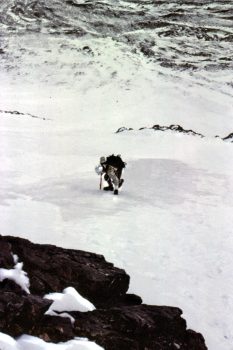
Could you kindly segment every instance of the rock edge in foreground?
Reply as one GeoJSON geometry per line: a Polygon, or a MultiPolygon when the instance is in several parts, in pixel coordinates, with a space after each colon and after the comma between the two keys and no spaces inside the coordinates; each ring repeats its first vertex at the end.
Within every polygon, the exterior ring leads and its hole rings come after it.
{"type": "Polygon", "coordinates": [[[34,335],[46,341],[59,342],[68,340],[74,337],[86,337],[100,345],[106,350],[164,350],[168,349],[195,350],[207,350],[204,340],[201,334],[187,329],[186,322],[181,316],[182,312],[179,308],[166,306],[152,306],[143,304],[140,297],[127,293],[129,285],[129,277],[124,270],[115,267],[104,259],[102,255],[77,250],[60,248],[53,245],[47,245],[35,244],[25,239],[9,236],[0,236],[0,269],[13,269],[15,264],[13,256],[18,256],[19,261],[23,263],[23,269],[29,277],[31,294],[27,294],[20,286],[10,279],[4,279],[0,284],[0,332],[6,333],[14,337],[24,334],[34,335]],[[95,306],[97,310],[86,312],[69,312],[73,319],[55,316],[44,315],[53,301],[42,298],[46,293],[59,292],[69,286],[75,288],[81,295],[91,301],[95,306]]]}

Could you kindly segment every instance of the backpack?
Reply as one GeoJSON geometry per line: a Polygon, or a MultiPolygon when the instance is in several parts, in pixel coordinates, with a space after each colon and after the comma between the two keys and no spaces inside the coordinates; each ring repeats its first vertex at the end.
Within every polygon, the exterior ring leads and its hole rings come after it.
{"type": "Polygon", "coordinates": [[[120,156],[120,155],[115,156],[115,155],[111,154],[113,155],[107,157],[106,164],[110,165],[118,169],[122,169],[125,168],[126,163],[122,161],[122,160],[120,156]]]}

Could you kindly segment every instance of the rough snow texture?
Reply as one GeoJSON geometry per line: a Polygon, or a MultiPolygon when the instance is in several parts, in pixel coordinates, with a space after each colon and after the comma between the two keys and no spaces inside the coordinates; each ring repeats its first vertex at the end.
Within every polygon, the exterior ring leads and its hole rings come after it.
{"type": "MultiPolygon", "coordinates": [[[[175,307],[142,305],[140,297],[126,294],[129,284],[129,279],[126,273],[110,264],[101,256],[91,253],[59,248],[55,246],[34,244],[24,239],[0,236],[0,246],[5,247],[9,255],[11,250],[16,252],[20,260],[25,261],[25,269],[28,265],[31,284],[31,290],[37,290],[37,295],[28,294],[21,289],[19,294],[16,288],[5,280],[0,283],[0,331],[13,337],[17,337],[26,334],[37,336],[43,340],[55,343],[69,341],[76,336],[87,338],[97,343],[107,350],[124,350],[155,349],[159,348],[163,350],[169,348],[174,349],[175,343],[183,350],[206,350],[204,339],[200,334],[187,330],[186,321],[181,317],[182,311],[175,307]],[[74,286],[78,283],[80,288],[84,293],[82,298],[73,287],[65,288],[63,293],[50,293],[43,297],[38,295],[43,291],[55,292],[62,281],[74,286]],[[85,299],[89,295],[101,308],[94,309],[93,305],[85,299]],[[69,266],[69,271],[66,267],[67,277],[64,281],[64,266],[69,266]],[[106,304],[103,299],[103,292],[106,297],[106,304]],[[86,275],[81,274],[82,267],[86,275]],[[54,284],[45,282],[52,282],[55,275],[54,284]],[[87,290],[90,285],[91,293],[87,290]],[[87,266],[92,267],[88,271],[87,266]],[[61,317],[57,316],[61,312],[61,317]]],[[[17,350],[24,346],[46,349],[68,348],[71,343],[67,343],[63,345],[47,345],[40,340],[31,338],[20,338],[16,343],[10,338],[0,336],[0,342],[13,349],[17,350]]],[[[82,341],[82,343],[72,343],[72,347],[77,345],[77,349],[95,349],[95,344],[82,341]]],[[[4,255],[6,262],[8,261],[6,253],[4,255]]]]}

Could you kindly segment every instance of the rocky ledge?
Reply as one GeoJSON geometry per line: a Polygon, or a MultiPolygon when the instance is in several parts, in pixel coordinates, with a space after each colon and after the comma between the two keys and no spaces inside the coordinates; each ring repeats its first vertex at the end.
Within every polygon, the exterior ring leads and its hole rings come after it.
{"type": "MultiPolygon", "coordinates": [[[[201,138],[202,138],[206,137],[200,133],[194,131],[190,129],[187,130],[182,127],[183,126],[177,125],[173,125],[173,124],[169,126],[161,126],[158,124],[156,124],[151,127],[142,127],[138,129],[139,131],[144,130],[162,131],[162,132],[166,131],[170,131],[187,135],[197,136],[201,138]]],[[[121,127],[115,132],[118,133],[126,131],[130,131],[135,130],[132,128],[121,127]]]]}
{"type": "Polygon", "coordinates": [[[224,141],[228,141],[227,142],[233,143],[233,133],[230,133],[229,135],[221,139],[224,141]]]}
{"type": "Polygon", "coordinates": [[[61,342],[77,337],[85,337],[96,342],[106,350],[178,350],[202,350],[207,349],[202,335],[191,330],[187,330],[186,321],[181,317],[182,311],[177,307],[143,305],[140,297],[127,293],[129,285],[129,277],[124,270],[115,267],[105,260],[103,256],[78,250],[60,248],[53,245],[34,244],[25,239],[9,236],[0,236],[0,331],[14,337],[24,334],[34,335],[48,342],[61,342]],[[66,287],[71,287],[96,306],[94,310],[85,312],[66,310],[62,310],[63,318],[58,311],[48,314],[48,310],[54,301],[44,298],[45,294],[54,292],[61,293],[66,287]]]}
{"type": "MultiPolygon", "coordinates": [[[[172,132],[177,134],[181,134],[191,136],[196,136],[200,138],[205,138],[206,136],[191,129],[184,129],[182,126],[178,125],[171,124],[170,126],[162,126],[158,124],[156,124],[151,127],[142,127],[137,130],[130,127],[131,128],[123,127],[125,126],[118,128],[118,130],[114,133],[121,133],[131,131],[136,131],[149,130],[163,132],[172,132]]],[[[219,135],[215,135],[214,138],[216,138],[226,142],[233,143],[233,133],[231,133],[225,137],[220,137],[219,135]]]]}

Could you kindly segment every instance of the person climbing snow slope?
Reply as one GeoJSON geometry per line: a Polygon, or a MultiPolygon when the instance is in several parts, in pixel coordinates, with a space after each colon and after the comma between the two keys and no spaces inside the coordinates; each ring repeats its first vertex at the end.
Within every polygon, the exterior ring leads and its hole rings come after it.
{"type": "Polygon", "coordinates": [[[96,170],[97,174],[101,176],[100,189],[102,189],[102,177],[104,174],[104,179],[108,184],[109,185],[103,188],[106,191],[114,191],[114,195],[118,195],[118,190],[122,185],[124,181],[121,177],[123,168],[125,168],[126,163],[122,161],[121,157],[120,155],[114,156],[116,155],[111,155],[106,158],[103,155],[100,159],[100,163],[96,168],[96,170]]]}

